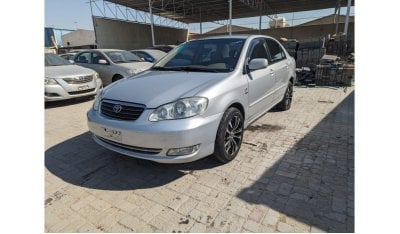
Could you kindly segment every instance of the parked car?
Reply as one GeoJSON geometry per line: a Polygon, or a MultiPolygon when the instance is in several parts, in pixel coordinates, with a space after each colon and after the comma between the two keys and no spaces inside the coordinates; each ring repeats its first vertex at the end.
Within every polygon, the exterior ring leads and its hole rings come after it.
{"type": "Polygon", "coordinates": [[[148,49],[153,49],[162,51],[166,53],[167,53],[176,47],[175,45],[156,45],[152,47],[148,47],[148,49]]]}
{"type": "Polygon", "coordinates": [[[89,130],[93,133],[93,140],[108,149],[130,156],[165,163],[180,163],[193,161],[212,154],[220,161],[226,163],[235,158],[241,146],[244,128],[275,106],[282,110],[287,110],[291,107],[293,88],[296,76],[294,60],[276,39],[259,35],[241,36],[225,36],[189,41],[177,47],[158,62],[151,69],[133,78],[129,78],[105,88],[95,99],[93,107],[87,114],[89,130]]]}
{"type": "Polygon", "coordinates": [[[102,81],[104,86],[121,79],[127,77],[132,76],[138,73],[148,69],[154,64],[146,62],[141,59],[133,53],[124,50],[108,49],[92,49],[90,50],[86,50],[79,53],[75,56],[74,61],[75,63],[85,67],[90,68],[98,72],[102,81]]]}
{"type": "Polygon", "coordinates": [[[102,83],[98,75],[98,73],[90,69],[75,65],[62,58],[57,55],[50,53],[46,53],[45,56],[45,101],[54,101],[68,99],[85,96],[94,95],[102,88],[102,83]]]}
{"type": "Polygon", "coordinates": [[[157,62],[159,60],[167,54],[167,53],[160,50],[152,49],[143,49],[141,50],[132,50],[130,51],[145,61],[153,63],[157,62]]]}

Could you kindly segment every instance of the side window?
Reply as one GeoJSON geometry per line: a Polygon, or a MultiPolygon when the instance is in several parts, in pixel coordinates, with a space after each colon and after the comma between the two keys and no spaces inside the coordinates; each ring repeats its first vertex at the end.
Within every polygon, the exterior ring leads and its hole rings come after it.
{"type": "Polygon", "coordinates": [[[99,64],[99,60],[102,59],[107,61],[105,57],[101,54],[97,52],[93,52],[92,54],[93,56],[92,63],[95,64],[99,64]]]}
{"type": "Polygon", "coordinates": [[[270,39],[266,39],[267,45],[269,51],[271,56],[271,61],[269,62],[274,63],[280,61],[286,58],[285,54],[283,50],[279,44],[275,41],[270,39]]]}
{"type": "Polygon", "coordinates": [[[268,59],[268,54],[266,50],[265,43],[265,41],[266,40],[258,38],[260,39],[255,39],[252,43],[251,47],[250,48],[249,61],[255,58],[263,58],[268,59]]]}
{"type": "Polygon", "coordinates": [[[135,54],[142,59],[145,59],[145,56],[142,52],[136,51],[133,53],[135,54]]]}
{"type": "Polygon", "coordinates": [[[77,63],[92,63],[91,54],[90,52],[84,52],[80,54],[75,58],[74,62],[75,61],[77,63]]]}
{"type": "Polygon", "coordinates": [[[147,61],[153,62],[153,58],[151,57],[147,54],[143,52],[137,52],[136,56],[137,55],[144,60],[147,61]]]}

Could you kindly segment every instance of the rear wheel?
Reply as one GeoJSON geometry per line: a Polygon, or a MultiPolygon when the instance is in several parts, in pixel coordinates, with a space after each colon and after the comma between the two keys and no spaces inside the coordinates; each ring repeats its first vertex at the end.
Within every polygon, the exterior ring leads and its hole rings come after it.
{"type": "Polygon", "coordinates": [[[237,155],[241,146],[243,135],[243,131],[244,119],[242,114],[236,107],[230,107],[224,114],[221,121],[218,129],[215,143],[214,154],[215,158],[221,162],[226,163],[234,159],[237,155]]]}
{"type": "Polygon", "coordinates": [[[289,110],[291,106],[293,94],[293,83],[291,82],[289,82],[288,86],[285,93],[283,100],[277,105],[277,109],[284,111],[289,110]]]}

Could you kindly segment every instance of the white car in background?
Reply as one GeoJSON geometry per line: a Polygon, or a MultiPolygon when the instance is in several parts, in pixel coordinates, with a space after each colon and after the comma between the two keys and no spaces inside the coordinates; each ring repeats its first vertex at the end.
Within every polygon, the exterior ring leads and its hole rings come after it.
{"type": "Polygon", "coordinates": [[[92,49],[90,50],[86,50],[79,53],[75,56],[74,61],[78,65],[95,70],[99,75],[102,81],[104,86],[123,78],[132,76],[138,73],[146,70],[150,68],[153,64],[145,61],[129,51],[113,49],[92,49]]]}
{"type": "Polygon", "coordinates": [[[98,73],[90,69],[73,64],[55,54],[49,53],[45,53],[45,78],[44,82],[45,86],[45,101],[54,101],[75,98],[85,96],[96,95],[98,91],[102,88],[102,83],[99,78],[98,73]]]}

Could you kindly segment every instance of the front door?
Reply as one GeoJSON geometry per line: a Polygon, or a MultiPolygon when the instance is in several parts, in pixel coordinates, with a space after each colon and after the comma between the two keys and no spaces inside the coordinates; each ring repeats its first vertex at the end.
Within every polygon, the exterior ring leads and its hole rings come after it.
{"type": "Polygon", "coordinates": [[[92,68],[97,71],[102,81],[104,86],[105,86],[111,83],[113,74],[114,74],[112,69],[110,69],[110,61],[106,59],[106,57],[100,53],[98,52],[92,52],[92,68]],[[100,65],[99,60],[104,60],[108,63],[106,64],[101,64],[100,65]]]}
{"type": "MultiPolygon", "coordinates": [[[[252,119],[256,117],[267,109],[269,109],[274,99],[273,92],[275,85],[275,80],[274,75],[269,66],[265,67],[267,68],[251,71],[247,69],[247,75],[249,82],[249,119],[252,119]]],[[[256,38],[251,42],[249,51],[247,59],[247,65],[252,59],[259,58],[263,58],[268,59],[268,55],[266,47],[266,43],[264,38],[256,38]]]]}

